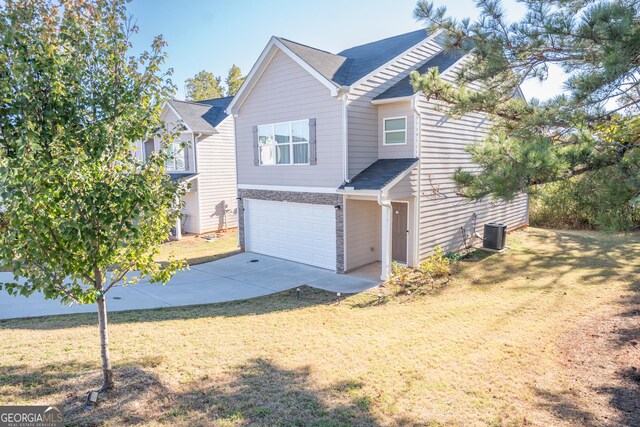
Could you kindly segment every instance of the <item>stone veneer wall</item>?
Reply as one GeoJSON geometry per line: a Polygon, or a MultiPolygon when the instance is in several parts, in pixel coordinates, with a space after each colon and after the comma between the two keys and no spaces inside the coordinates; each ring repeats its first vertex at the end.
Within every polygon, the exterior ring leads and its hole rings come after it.
{"type": "Polygon", "coordinates": [[[242,189],[238,189],[238,222],[239,240],[242,250],[245,250],[244,229],[244,199],[253,199],[273,201],[280,201],[337,206],[335,205],[340,205],[342,209],[335,209],[336,215],[336,271],[339,273],[344,273],[344,203],[342,194],[318,193],[296,192],[262,190],[242,189]]]}

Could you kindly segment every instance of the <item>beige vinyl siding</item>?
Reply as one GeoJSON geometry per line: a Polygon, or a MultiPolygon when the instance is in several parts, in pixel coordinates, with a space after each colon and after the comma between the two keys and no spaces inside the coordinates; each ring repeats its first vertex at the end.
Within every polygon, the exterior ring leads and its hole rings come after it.
{"type": "Polygon", "coordinates": [[[346,199],[346,217],[346,260],[347,264],[344,270],[352,270],[358,267],[380,260],[381,228],[380,221],[381,209],[376,201],[370,201],[354,200],[346,199]]]}
{"type": "Polygon", "coordinates": [[[200,229],[202,233],[229,228],[237,227],[237,200],[235,154],[234,126],[232,115],[228,117],[215,128],[220,132],[197,142],[197,154],[198,172],[200,229]]]}
{"type": "Polygon", "coordinates": [[[458,167],[468,170],[477,170],[477,166],[472,161],[465,149],[470,143],[481,140],[488,130],[489,124],[482,114],[472,113],[460,118],[451,118],[436,109],[434,101],[427,101],[423,95],[418,95],[417,105],[421,114],[420,185],[419,258],[425,258],[437,245],[448,251],[460,249],[463,245],[462,226],[469,237],[476,233],[482,235],[484,224],[490,222],[505,223],[511,229],[528,223],[528,200],[526,196],[520,196],[510,204],[493,202],[487,199],[475,202],[460,197],[455,194],[456,187],[451,177],[458,167]]]}
{"type": "Polygon", "coordinates": [[[412,171],[395,185],[388,191],[388,200],[397,200],[406,199],[411,197],[415,197],[417,189],[418,171],[417,164],[412,171]]]}
{"type": "Polygon", "coordinates": [[[391,158],[408,158],[415,157],[415,117],[410,101],[402,101],[398,102],[378,105],[378,158],[382,159],[391,158]],[[406,134],[407,144],[384,145],[384,118],[398,118],[400,117],[406,118],[406,134]]]}
{"type": "Polygon", "coordinates": [[[342,100],[331,96],[329,89],[282,52],[278,51],[273,57],[251,92],[240,108],[236,121],[236,133],[238,176],[238,184],[323,187],[339,187],[343,181],[342,114],[342,100]],[[255,125],[268,124],[306,119],[316,118],[317,154],[317,165],[290,165],[254,166],[253,134],[252,130],[255,125]]]}
{"type": "Polygon", "coordinates": [[[383,70],[350,89],[348,108],[348,134],[349,148],[348,152],[349,176],[353,177],[378,159],[378,107],[371,104],[371,100],[406,76],[412,70],[418,67],[441,50],[440,46],[437,42],[441,38],[437,37],[433,40],[427,40],[383,70]]]}

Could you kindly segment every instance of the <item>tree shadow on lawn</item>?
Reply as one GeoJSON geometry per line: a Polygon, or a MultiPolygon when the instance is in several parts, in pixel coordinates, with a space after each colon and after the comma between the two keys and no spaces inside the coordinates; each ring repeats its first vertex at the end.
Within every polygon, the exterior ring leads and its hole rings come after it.
{"type": "MultiPolygon", "coordinates": [[[[472,284],[482,286],[499,284],[514,278],[537,279],[543,276],[554,276],[545,288],[559,290],[564,287],[562,280],[567,274],[574,274],[582,285],[602,285],[608,280],[615,280],[637,281],[640,271],[640,263],[633,264],[630,260],[640,260],[640,234],[623,237],[618,241],[614,238],[605,237],[601,238],[577,235],[569,232],[528,229],[527,234],[527,246],[516,248],[481,261],[485,267],[480,277],[471,279],[472,284]]],[[[513,290],[543,289],[539,286],[513,286],[513,290]]]]}
{"type": "MultiPolygon", "coordinates": [[[[109,312],[109,324],[117,324],[154,322],[176,320],[184,320],[217,317],[233,317],[289,311],[321,305],[339,304],[343,300],[351,295],[343,294],[339,297],[334,293],[306,286],[300,286],[300,296],[295,288],[274,294],[249,299],[218,303],[173,307],[109,312]]],[[[0,329],[51,330],[97,325],[97,316],[94,312],[77,314],[61,315],[14,319],[0,320],[0,329]]]]}
{"type": "Polygon", "coordinates": [[[536,389],[536,393],[541,400],[540,407],[562,419],[569,419],[586,426],[615,425],[640,426],[640,325],[640,290],[635,282],[614,304],[618,311],[612,314],[599,314],[580,323],[574,330],[568,331],[560,348],[567,359],[564,363],[569,384],[563,387],[570,392],[552,392],[536,389]]]}
{"type": "Polygon", "coordinates": [[[638,369],[629,368],[618,372],[618,378],[616,378],[616,385],[603,386],[595,388],[595,393],[608,396],[607,401],[609,407],[604,409],[604,413],[594,402],[587,402],[587,406],[579,400],[585,398],[574,391],[568,394],[539,389],[535,390],[537,396],[540,400],[539,407],[561,420],[569,420],[585,427],[593,427],[607,425],[640,426],[640,373],[638,369]],[[613,413],[613,420],[609,413],[613,413]]]}
{"type": "MultiPolygon", "coordinates": [[[[87,374],[69,375],[49,375],[48,383],[59,390],[58,395],[65,396],[59,401],[46,401],[51,404],[60,404],[65,414],[65,423],[73,425],[99,425],[105,423],[112,425],[134,425],[145,423],[175,425],[210,425],[214,424],[235,425],[336,425],[375,426],[380,425],[370,411],[371,399],[362,392],[362,383],[351,381],[339,382],[326,388],[318,388],[310,378],[311,368],[284,369],[264,359],[258,358],[243,363],[217,378],[202,377],[184,385],[169,386],[155,373],[137,367],[127,366],[115,366],[116,388],[113,392],[100,394],[97,406],[90,411],[83,408],[87,391],[98,389],[101,382],[100,372],[94,370],[87,374]]],[[[23,367],[3,368],[5,380],[14,382],[25,389],[24,378],[39,376],[52,366],[46,366],[36,372],[25,371],[23,367]]],[[[51,393],[37,394],[26,392],[21,397],[28,399],[51,397],[51,393]]]]}

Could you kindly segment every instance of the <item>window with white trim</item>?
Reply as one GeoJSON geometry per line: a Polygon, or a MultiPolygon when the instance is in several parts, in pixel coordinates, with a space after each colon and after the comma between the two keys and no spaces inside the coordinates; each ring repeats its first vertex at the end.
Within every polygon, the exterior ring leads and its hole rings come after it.
{"type": "Polygon", "coordinates": [[[185,153],[186,145],[185,143],[178,141],[169,144],[167,148],[167,153],[170,157],[166,160],[165,167],[167,171],[186,171],[187,169],[185,153]]]}
{"type": "Polygon", "coordinates": [[[287,122],[272,124],[258,126],[258,141],[260,165],[309,165],[309,120],[301,120],[299,121],[287,122]]]}
{"type": "Polygon", "coordinates": [[[395,118],[383,118],[383,127],[384,137],[383,141],[384,145],[398,145],[407,143],[407,117],[397,117],[395,118]]]}

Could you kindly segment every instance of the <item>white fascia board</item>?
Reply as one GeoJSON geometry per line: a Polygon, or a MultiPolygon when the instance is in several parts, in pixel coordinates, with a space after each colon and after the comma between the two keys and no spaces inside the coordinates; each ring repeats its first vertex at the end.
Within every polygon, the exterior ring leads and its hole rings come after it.
{"type": "Polygon", "coordinates": [[[175,109],[169,102],[165,101],[165,105],[163,108],[164,110],[164,107],[168,107],[182,122],[187,129],[188,131],[193,132],[193,131],[180,115],[175,109]]]}
{"type": "Polygon", "coordinates": [[[334,83],[323,76],[317,71],[293,52],[280,41],[276,37],[272,36],[270,40],[262,52],[256,63],[254,65],[240,88],[226,109],[227,114],[238,114],[239,109],[247,95],[249,94],[269,62],[275,53],[274,47],[280,50],[287,55],[310,74],[314,77],[330,90],[332,96],[337,96],[340,88],[334,83]]]}
{"type": "Polygon", "coordinates": [[[370,101],[372,105],[391,104],[389,103],[404,102],[411,101],[414,95],[408,95],[406,96],[390,98],[375,100],[370,101]]]}
{"type": "Polygon", "coordinates": [[[412,166],[408,168],[396,177],[381,189],[382,192],[386,194],[386,193],[410,173],[413,171],[419,160],[416,160],[412,166]]]}
{"type": "Polygon", "coordinates": [[[350,85],[351,87],[355,87],[387,68],[396,62],[400,58],[405,56],[411,52],[418,46],[430,41],[434,40],[443,30],[437,30],[432,34],[427,37],[409,48],[389,61],[358,80],[350,85]]]}
{"type": "Polygon", "coordinates": [[[337,192],[348,196],[354,195],[352,196],[377,196],[380,192],[382,190],[358,190],[351,188],[347,187],[343,189],[338,189],[337,192]]]}
{"type": "Polygon", "coordinates": [[[272,39],[275,45],[277,46],[292,59],[330,90],[332,96],[337,96],[339,91],[340,87],[333,82],[322,75],[282,43],[281,41],[274,37],[272,39]]]}
{"type": "Polygon", "coordinates": [[[278,191],[300,192],[313,193],[324,193],[333,194],[338,192],[337,188],[329,187],[314,187],[292,186],[272,185],[250,184],[238,184],[237,189],[255,190],[278,191]]]}
{"type": "Polygon", "coordinates": [[[524,100],[524,102],[528,104],[528,101],[525,96],[520,86],[519,85],[516,89],[516,91],[520,97],[524,100]]]}
{"type": "Polygon", "coordinates": [[[249,72],[244,81],[225,111],[229,114],[237,114],[237,110],[246,96],[251,90],[262,73],[262,72],[274,54],[273,49],[275,37],[271,37],[271,38],[261,53],[258,59],[249,72]],[[240,104],[236,107],[239,102],[240,104]]]}

